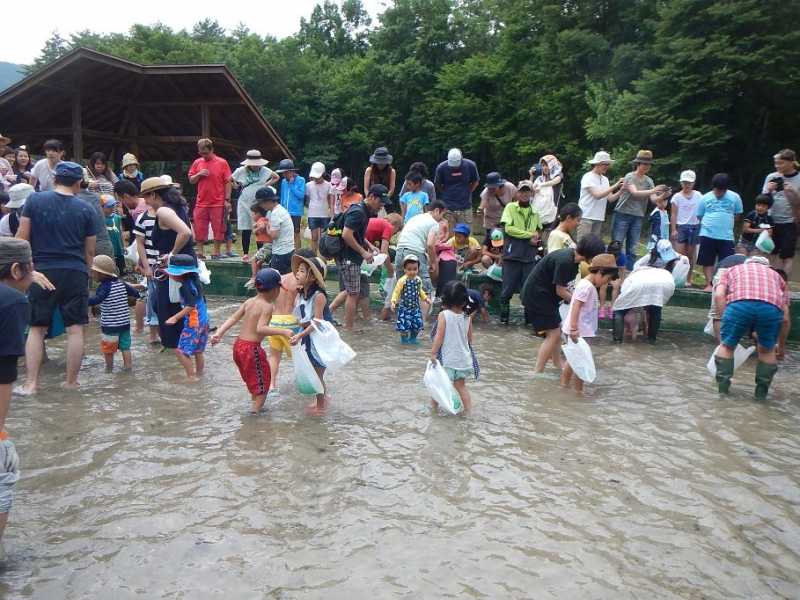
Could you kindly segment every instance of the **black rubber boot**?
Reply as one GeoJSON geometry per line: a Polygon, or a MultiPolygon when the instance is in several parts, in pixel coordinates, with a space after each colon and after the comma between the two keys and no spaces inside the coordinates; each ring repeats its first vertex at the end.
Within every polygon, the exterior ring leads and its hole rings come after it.
{"type": "Polygon", "coordinates": [[[506,303],[501,305],[500,314],[500,323],[505,325],[509,325],[510,311],[510,304],[506,303]]]}
{"type": "Polygon", "coordinates": [[[661,311],[659,310],[648,310],[648,339],[651,344],[655,343],[658,334],[660,330],[662,318],[661,311]]]}
{"type": "Polygon", "coordinates": [[[777,364],[767,363],[759,361],[756,368],[755,380],[756,384],[755,391],[755,398],[758,400],[766,400],[773,379],[778,369],[777,364]]]}
{"type": "Polygon", "coordinates": [[[624,338],[624,315],[618,311],[614,311],[612,318],[612,324],[613,340],[618,343],[622,343],[624,338]]]}
{"type": "Polygon", "coordinates": [[[729,394],[734,368],[734,363],[733,358],[721,358],[715,355],[714,359],[716,368],[716,376],[715,378],[718,385],[718,392],[724,394],[729,394]]]}

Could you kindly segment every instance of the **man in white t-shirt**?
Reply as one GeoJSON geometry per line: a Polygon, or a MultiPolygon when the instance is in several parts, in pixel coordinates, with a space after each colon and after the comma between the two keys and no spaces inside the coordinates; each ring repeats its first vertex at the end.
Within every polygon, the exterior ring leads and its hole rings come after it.
{"type": "Polygon", "coordinates": [[[578,241],[586,235],[591,234],[601,236],[608,202],[615,202],[621,193],[624,180],[620,179],[611,187],[608,179],[605,175],[613,161],[608,153],[600,150],[589,163],[593,167],[590,171],[584,174],[581,180],[580,190],[579,205],[582,211],[582,220],[577,230],[577,237],[578,241]]]}
{"type": "Polygon", "coordinates": [[[333,204],[334,200],[331,183],[323,178],[326,170],[325,165],[321,162],[314,162],[311,168],[305,192],[308,205],[308,226],[311,232],[311,246],[316,254],[318,251],[319,241],[322,230],[327,228],[333,214],[333,204]]]}
{"type": "Polygon", "coordinates": [[[438,200],[428,205],[429,211],[411,218],[402,229],[398,238],[394,264],[402,265],[404,257],[409,254],[414,254],[419,259],[419,274],[422,279],[425,291],[430,294],[433,289],[431,281],[431,274],[436,275],[438,266],[436,260],[436,254],[434,248],[435,239],[439,229],[439,222],[444,218],[446,211],[444,203],[438,200]]]}
{"type": "Polygon", "coordinates": [[[46,157],[37,161],[31,171],[31,185],[39,192],[53,190],[56,165],[63,159],[64,153],[63,145],[60,140],[50,139],[45,142],[43,147],[46,157]]]}

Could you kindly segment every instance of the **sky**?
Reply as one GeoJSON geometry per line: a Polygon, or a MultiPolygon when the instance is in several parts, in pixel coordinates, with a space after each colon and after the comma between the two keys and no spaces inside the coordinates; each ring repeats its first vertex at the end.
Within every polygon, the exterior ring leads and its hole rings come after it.
{"type": "MultiPolygon", "coordinates": [[[[4,27],[4,42],[0,51],[0,61],[22,64],[30,64],[38,54],[46,41],[56,31],[67,40],[70,34],[87,29],[101,33],[126,32],[135,23],[152,24],[158,21],[174,29],[189,29],[198,21],[208,18],[216,19],[224,28],[231,30],[242,20],[250,30],[262,35],[270,34],[278,38],[286,37],[298,31],[301,17],[309,17],[315,5],[323,0],[266,0],[250,3],[224,3],[206,0],[195,0],[191,3],[159,0],[139,0],[127,5],[90,2],[83,0],[69,3],[61,1],[42,0],[34,4],[35,17],[25,26],[4,27]],[[249,15],[244,9],[249,6],[253,8],[249,15]]],[[[374,20],[385,5],[385,0],[363,0],[364,5],[374,20]]]]}

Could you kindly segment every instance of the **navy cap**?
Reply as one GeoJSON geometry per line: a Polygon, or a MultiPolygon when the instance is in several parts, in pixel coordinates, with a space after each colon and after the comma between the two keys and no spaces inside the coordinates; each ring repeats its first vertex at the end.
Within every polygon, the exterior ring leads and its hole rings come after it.
{"type": "Polygon", "coordinates": [[[494,188],[502,186],[505,184],[505,180],[502,177],[499,172],[491,172],[487,174],[485,181],[487,187],[494,188]]]}
{"type": "Polygon", "coordinates": [[[381,184],[375,184],[370,186],[368,193],[368,196],[374,196],[379,198],[384,204],[389,203],[388,191],[387,187],[381,184]]]}
{"type": "Polygon", "coordinates": [[[82,180],[84,177],[84,170],[79,164],[68,161],[61,161],[56,166],[55,171],[55,175],[59,177],[72,179],[76,181],[82,180]]]}
{"type": "Polygon", "coordinates": [[[465,223],[460,223],[456,225],[453,229],[454,233],[461,234],[466,236],[470,236],[470,226],[465,223]]]}
{"type": "Polygon", "coordinates": [[[254,282],[256,290],[261,291],[269,291],[278,287],[281,285],[281,276],[279,272],[272,268],[261,268],[255,276],[255,280],[254,282]]]}
{"type": "Polygon", "coordinates": [[[255,196],[256,201],[261,201],[268,200],[277,201],[277,196],[276,192],[274,188],[270,186],[266,186],[257,190],[255,196]]]}

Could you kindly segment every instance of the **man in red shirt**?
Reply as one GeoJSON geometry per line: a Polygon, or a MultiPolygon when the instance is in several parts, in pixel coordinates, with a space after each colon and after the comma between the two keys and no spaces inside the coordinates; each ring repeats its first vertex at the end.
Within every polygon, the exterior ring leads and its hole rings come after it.
{"type": "Polygon", "coordinates": [[[225,237],[225,213],[230,209],[231,191],[231,171],[227,161],[215,155],[211,139],[204,138],[197,141],[197,146],[200,157],[193,162],[188,174],[191,184],[197,185],[197,196],[193,216],[195,238],[199,246],[198,257],[203,258],[203,246],[207,242],[209,223],[213,231],[213,239],[214,249],[211,259],[220,258],[221,245],[225,237]]]}
{"type": "Polygon", "coordinates": [[[755,378],[755,398],[761,400],[766,399],[773,378],[778,368],[775,349],[784,319],[788,318],[789,304],[789,293],[785,282],[781,275],[770,267],[766,258],[754,257],[742,264],[726,270],[722,275],[714,293],[716,312],[722,316],[720,335],[721,343],[715,354],[716,376],[719,392],[725,394],[729,393],[734,367],[734,350],[742,337],[754,331],[757,337],[758,361],[755,378]]]}

